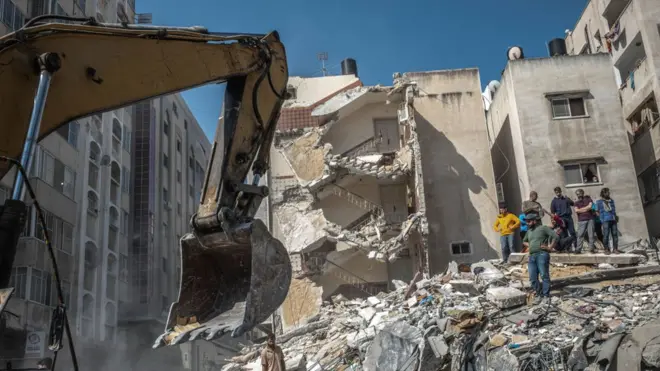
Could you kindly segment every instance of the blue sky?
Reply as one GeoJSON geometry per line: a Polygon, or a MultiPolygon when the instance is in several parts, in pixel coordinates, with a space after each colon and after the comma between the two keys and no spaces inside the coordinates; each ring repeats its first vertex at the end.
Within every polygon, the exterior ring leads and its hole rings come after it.
{"type": "MultiPolygon", "coordinates": [[[[391,85],[393,72],[400,72],[479,67],[482,85],[493,79],[498,79],[506,63],[506,50],[513,45],[522,45],[526,57],[547,56],[547,41],[564,35],[564,30],[573,28],[588,0],[438,0],[434,1],[350,0],[317,1],[311,0],[136,0],[137,13],[153,13],[153,23],[158,25],[179,26],[201,25],[218,32],[234,32],[265,33],[274,29],[279,31],[287,50],[290,75],[320,76],[320,65],[316,57],[318,52],[327,52],[329,57],[328,65],[331,73],[339,73],[339,62],[348,56],[357,60],[359,76],[366,85],[391,85]]],[[[208,136],[212,139],[220,111],[223,85],[211,85],[184,92],[184,97],[208,136]]]]}

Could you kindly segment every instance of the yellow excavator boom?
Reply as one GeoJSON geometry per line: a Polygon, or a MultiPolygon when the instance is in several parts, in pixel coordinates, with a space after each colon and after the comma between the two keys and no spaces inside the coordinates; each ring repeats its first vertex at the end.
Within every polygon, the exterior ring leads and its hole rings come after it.
{"type": "MultiPolygon", "coordinates": [[[[253,218],[262,199],[268,195],[268,189],[258,184],[259,177],[268,170],[269,152],[288,81],[288,70],[285,50],[276,31],[265,35],[212,33],[201,27],[180,28],[134,25],[100,24],[87,18],[70,23],[44,23],[44,17],[37,17],[15,32],[0,38],[0,133],[0,155],[16,158],[27,169],[32,154],[31,143],[42,139],[64,124],[80,118],[214,82],[227,84],[222,116],[217,128],[198,211],[191,221],[191,232],[180,240],[182,266],[180,296],[171,307],[165,331],[154,346],[170,345],[200,338],[211,340],[228,333],[238,336],[265,321],[284,301],[291,278],[291,267],[287,252],[283,245],[272,237],[263,222],[253,218]],[[249,185],[244,182],[251,170],[256,180],[249,185]]],[[[0,250],[0,272],[10,272],[16,248],[0,250]]],[[[21,183],[16,180],[13,199],[20,199],[21,183]]],[[[0,177],[10,170],[10,163],[0,163],[0,177]]],[[[0,273],[0,290],[9,282],[0,273]]]]}

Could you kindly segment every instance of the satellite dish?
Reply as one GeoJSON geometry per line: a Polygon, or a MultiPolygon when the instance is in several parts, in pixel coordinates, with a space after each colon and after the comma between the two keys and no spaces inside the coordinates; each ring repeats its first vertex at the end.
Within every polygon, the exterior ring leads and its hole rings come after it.
{"type": "Polygon", "coordinates": [[[524,59],[524,55],[523,50],[520,46],[514,46],[509,48],[507,52],[507,56],[508,60],[512,61],[513,60],[524,59]]]}
{"type": "Polygon", "coordinates": [[[487,86],[487,89],[493,93],[495,93],[500,87],[500,82],[496,80],[491,80],[487,86]]]}

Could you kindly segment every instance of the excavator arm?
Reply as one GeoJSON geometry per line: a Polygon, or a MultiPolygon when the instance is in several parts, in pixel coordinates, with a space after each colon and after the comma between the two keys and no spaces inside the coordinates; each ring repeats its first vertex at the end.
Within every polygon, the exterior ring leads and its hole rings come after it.
{"type": "MultiPolygon", "coordinates": [[[[210,340],[229,333],[237,337],[264,321],[284,302],[291,279],[291,267],[287,252],[282,244],[271,236],[263,222],[253,219],[262,199],[268,195],[268,188],[257,184],[269,165],[269,153],[277,121],[286,91],[288,72],[285,50],[276,31],[266,35],[216,34],[199,27],[175,28],[138,25],[99,24],[89,18],[70,24],[39,23],[39,16],[19,30],[0,39],[0,155],[13,157],[28,169],[33,154],[32,143],[42,139],[66,123],[95,114],[210,83],[227,82],[222,116],[219,121],[198,210],[190,222],[191,232],[180,240],[182,270],[179,298],[171,307],[164,334],[157,339],[154,347],[176,344],[199,338],[210,340]],[[250,185],[245,182],[251,170],[255,180],[250,185]]],[[[0,241],[0,288],[7,288],[17,246],[0,241]]],[[[12,231],[10,225],[20,225],[23,220],[15,216],[11,224],[0,217],[0,240],[16,242],[21,230],[12,231]]],[[[14,185],[13,202],[20,202],[22,182],[19,175],[14,185]]],[[[7,174],[12,164],[0,162],[0,176],[7,174]]]]}

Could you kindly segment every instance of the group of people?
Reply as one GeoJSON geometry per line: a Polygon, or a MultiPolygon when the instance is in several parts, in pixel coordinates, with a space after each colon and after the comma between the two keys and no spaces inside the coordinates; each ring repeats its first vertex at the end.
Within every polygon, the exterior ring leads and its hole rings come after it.
{"type": "Polygon", "coordinates": [[[520,251],[515,247],[514,234],[517,229],[522,239],[522,252],[529,252],[528,267],[531,287],[537,292],[536,301],[548,300],[550,289],[550,252],[569,252],[580,254],[587,236],[589,252],[595,252],[595,237],[601,240],[606,254],[618,252],[618,218],[615,204],[608,188],[601,188],[600,199],[595,201],[581,189],[575,190],[576,200],[564,196],[560,187],[554,187],[555,196],[550,204],[550,213],[537,202],[538,195],[534,190],[530,194],[530,199],[523,202],[520,217],[508,211],[506,204],[499,204],[499,214],[493,227],[500,235],[503,263],[507,264],[511,252],[520,251]],[[551,217],[551,226],[543,226],[542,219],[546,213],[551,217]],[[577,231],[573,218],[574,210],[577,215],[577,231]],[[612,242],[610,249],[610,237],[612,242]]]}

